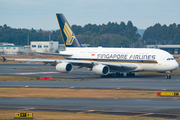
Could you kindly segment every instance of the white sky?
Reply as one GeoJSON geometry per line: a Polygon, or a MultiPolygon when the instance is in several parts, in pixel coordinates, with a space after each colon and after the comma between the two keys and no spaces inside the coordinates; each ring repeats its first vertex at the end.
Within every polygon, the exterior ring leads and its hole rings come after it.
{"type": "Polygon", "coordinates": [[[157,23],[164,25],[164,24],[168,25],[173,23],[180,24],[180,0],[0,0],[0,24],[1,26],[5,24],[13,28],[25,28],[29,29],[34,28],[34,29],[53,30],[57,30],[58,28],[57,20],[55,14],[56,13],[63,13],[70,25],[74,24],[83,26],[88,23],[100,25],[98,24],[106,24],[110,21],[111,22],[115,22],[119,23],[122,21],[126,23],[130,20],[133,24],[135,26],[140,29],[145,29],[148,27],[152,26],[157,23]]]}

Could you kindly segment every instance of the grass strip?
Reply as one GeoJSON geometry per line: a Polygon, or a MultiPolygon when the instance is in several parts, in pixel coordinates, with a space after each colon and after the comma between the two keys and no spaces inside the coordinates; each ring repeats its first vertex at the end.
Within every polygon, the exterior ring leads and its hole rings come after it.
{"type": "Polygon", "coordinates": [[[111,98],[115,99],[122,98],[174,98],[180,98],[178,97],[163,97],[157,96],[157,91],[145,91],[127,90],[107,90],[89,89],[58,89],[40,88],[0,88],[0,97],[8,97],[27,98],[96,98],[100,99],[105,98],[111,98]]]}
{"type": "MultiPolygon", "coordinates": [[[[166,77],[167,73],[161,73],[149,71],[144,71],[142,72],[136,72],[140,74],[151,75],[165,75],[166,77]]],[[[174,71],[170,73],[172,77],[173,76],[180,76],[180,70],[176,70],[178,71],[174,71]]]]}
{"type": "MultiPolygon", "coordinates": [[[[39,77],[33,77],[19,76],[0,76],[0,81],[43,81],[43,80],[39,80],[39,77]]],[[[46,81],[84,81],[87,79],[71,79],[57,78],[53,78],[50,80],[44,80],[46,81]]]]}
{"type": "MultiPolygon", "coordinates": [[[[47,112],[31,111],[22,111],[6,110],[0,110],[0,119],[14,119],[14,113],[33,113],[33,118],[37,120],[38,119],[45,120],[43,119],[50,120],[48,119],[53,120],[51,119],[59,120],[63,119],[64,120],[70,120],[68,119],[73,120],[167,120],[167,119],[163,118],[159,118],[145,117],[128,116],[116,115],[106,115],[100,114],[84,113],[73,113],[57,112],[47,112]]],[[[168,120],[172,120],[173,119],[169,119],[168,120]]]]}

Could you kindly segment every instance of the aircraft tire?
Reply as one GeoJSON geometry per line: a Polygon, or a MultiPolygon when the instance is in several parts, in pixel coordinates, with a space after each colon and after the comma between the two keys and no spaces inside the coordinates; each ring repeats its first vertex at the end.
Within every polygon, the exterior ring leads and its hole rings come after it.
{"type": "Polygon", "coordinates": [[[169,75],[169,79],[171,79],[171,75],[169,75]]]}
{"type": "Polygon", "coordinates": [[[126,76],[129,77],[135,77],[135,73],[127,73],[126,76]]]}
{"type": "Polygon", "coordinates": [[[135,73],[132,73],[132,77],[135,77],[135,73]]]}
{"type": "Polygon", "coordinates": [[[121,72],[120,77],[124,77],[124,74],[122,73],[121,72]]]}
{"type": "Polygon", "coordinates": [[[166,77],[166,79],[171,79],[171,75],[168,74],[166,77]]]}
{"type": "Polygon", "coordinates": [[[118,78],[122,77],[119,75],[122,75],[118,72],[116,72],[116,77],[118,78]]]}
{"type": "Polygon", "coordinates": [[[128,73],[127,72],[126,77],[130,77],[130,74],[128,73]]]}

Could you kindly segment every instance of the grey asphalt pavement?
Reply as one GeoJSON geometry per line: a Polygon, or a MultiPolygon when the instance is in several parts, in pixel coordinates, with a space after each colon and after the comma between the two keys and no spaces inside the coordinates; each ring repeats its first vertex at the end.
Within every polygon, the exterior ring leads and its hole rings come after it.
{"type": "MultiPolygon", "coordinates": [[[[136,77],[132,78],[101,78],[100,76],[93,73],[91,71],[75,70],[70,73],[60,73],[55,70],[55,68],[49,65],[33,64],[10,64],[6,63],[4,64],[0,64],[0,75],[13,76],[51,77],[65,79],[63,78],[81,79],[85,79],[82,81],[43,81],[39,80],[35,81],[0,81],[0,88],[10,87],[15,88],[23,87],[36,88],[64,88],[77,89],[81,88],[86,89],[106,89],[129,90],[145,90],[168,91],[180,91],[180,76],[172,76],[172,79],[165,79],[165,76],[161,75],[146,75],[136,74],[136,77]]],[[[146,116],[155,117],[176,118],[180,113],[180,99],[86,99],[78,98],[80,99],[71,98],[65,99],[27,98],[0,98],[0,109],[16,109],[18,110],[27,108],[30,110],[66,112],[73,112],[96,113],[108,114],[127,115],[146,116]]]]}
{"type": "Polygon", "coordinates": [[[65,99],[37,98],[0,98],[0,109],[4,109],[13,108],[19,110],[25,109],[34,111],[38,110],[45,111],[56,111],[67,112],[68,110],[72,112],[79,112],[88,111],[93,112],[99,111],[105,114],[109,112],[116,112],[116,114],[120,114],[121,115],[126,113],[126,115],[140,115],[144,116],[149,115],[147,116],[159,115],[159,117],[177,118],[175,117],[180,114],[180,100],[178,99],[95,99],[87,98],[89,99],[76,98],[78,99],[72,98],[65,99]]]}

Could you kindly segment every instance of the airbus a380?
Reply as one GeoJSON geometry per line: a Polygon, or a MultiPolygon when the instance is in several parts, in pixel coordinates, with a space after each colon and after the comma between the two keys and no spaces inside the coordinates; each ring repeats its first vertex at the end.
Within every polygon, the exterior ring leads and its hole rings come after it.
{"type": "Polygon", "coordinates": [[[179,65],[172,55],[165,51],[158,49],[136,48],[114,48],[92,47],[82,47],[80,43],[71,29],[70,26],[65,18],[63,14],[56,14],[56,15],[60,29],[60,31],[66,50],[56,54],[56,53],[53,55],[59,55],[63,56],[67,59],[65,60],[58,60],[52,59],[54,60],[44,59],[13,59],[16,61],[42,61],[44,65],[50,63],[51,65],[56,66],[56,70],[63,73],[67,73],[72,71],[73,69],[73,65],[80,67],[78,68],[85,67],[86,67],[96,74],[103,76],[119,77],[123,77],[123,73],[127,73],[126,75],[130,77],[132,77],[136,75],[132,72],[147,71],[154,71],[159,72],[168,73],[166,77],[168,79],[172,78],[171,77],[169,73],[178,68],[179,65]]]}

